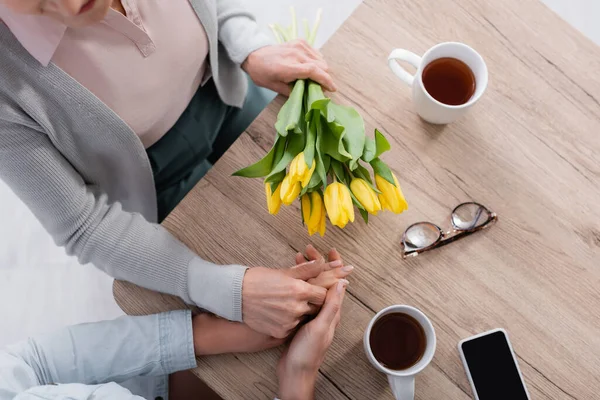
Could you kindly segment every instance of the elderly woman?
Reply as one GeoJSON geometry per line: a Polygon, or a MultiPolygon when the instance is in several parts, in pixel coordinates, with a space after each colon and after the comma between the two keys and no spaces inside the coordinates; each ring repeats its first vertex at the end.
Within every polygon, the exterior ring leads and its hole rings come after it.
{"type": "Polygon", "coordinates": [[[0,0],[0,176],[33,212],[61,247],[84,263],[89,262],[113,276],[147,288],[179,296],[186,301],[233,321],[243,321],[256,331],[281,338],[289,334],[308,312],[313,312],[325,301],[325,286],[305,282],[316,277],[325,281],[344,277],[340,262],[307,264],[302,268],[279,270],[231,265],[219,266],[202,259],[158,225],[252,121],[273,95],[259,86],[286,94],[290,83],[299,78],[313,79],[332,91],[335,87],[320,54],[302,42],[274,46],[259,30],[252,16],[235,0],[0,0]]]}

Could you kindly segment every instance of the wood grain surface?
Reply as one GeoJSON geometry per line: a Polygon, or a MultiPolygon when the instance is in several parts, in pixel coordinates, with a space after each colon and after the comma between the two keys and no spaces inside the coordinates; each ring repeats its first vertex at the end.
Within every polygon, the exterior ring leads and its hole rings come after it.
{"type": "MultiPolygon", "coordinates": [[[[231,177],[232,172],[262,157],[272,144],[276,114],[283,100],[273,102],[163,224],[198,254],[214,262],[281,267],[292,265],[294,254],[310,242],[323,251],[336,246],[346,262],[355,265],[339,331],[322,368],[316,396],[320,399],[392,399],[385,377],[371,368],[362,351],[362,335],[372,315],[385,306],[398,303],[416,306],[429,316],[437,330],[438,346],[434,361],[416,380],[417,399],[470,399],[472,394],[456,349],[459,339],[493,328],[504,327],[508,332],[533,399],[598,399],[600,386],[600,49],[536,0],[440,0],[436,1],[366,0],[323,49],[340,90],[332,96],[339,103],[353,105],[363,115],[369,132],[378,127],[390,138],[393,150],[383,156],[400,180],[411,209],[399,216],[388,213],[372,218],[368,226],[359,221],[342,230],[329,226],[325,238],[309,237],[301,223],[298,202],[272,217],[266,211],[262,181],[231,177]],[[441,41],[461,41],[477,49],[487,62],[491,80],[487,92],[466,117],[444,128],[421,122],[412,107],[410,90],[389,71],[385,59],[393,48],[402,47],[420,54],[441,41]],[[480,202],[499,214],[499,221],[491,229],[410,260],[401,260],[399,242],[405,227],[421,219],[444,225],[454,205],[471,200],[480,202]]],[[[277,386],[274,370],[280,349],[257,354],[213,357],[200,360],[197,374],[225,399],[273,399],[277,386]]],[[[180,301],[120,282],[115,283],[116,300],[127,313],[148,313],[183,307],[180,301]]]]}

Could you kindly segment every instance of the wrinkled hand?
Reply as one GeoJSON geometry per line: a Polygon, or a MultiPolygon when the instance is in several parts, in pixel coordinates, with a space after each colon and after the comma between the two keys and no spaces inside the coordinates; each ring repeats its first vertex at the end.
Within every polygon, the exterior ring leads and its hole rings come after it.
{"type": "Polygon", "coordinates": [[[250,268],[245,274],[242,288],[242,304],[243,320],[248,326],[256,331],[278,338],[285,338],[291,333],[307,314],[315,313],[324,302],[326,295],[326,288],[305,282],[318,276],[323,272],[342,265],[340,260],[327,263],[316,261],[307,262],[285,270],[279,270],[260,267],[250,268]]]}
{"type": "Polygon", "coordinates": [[[303,40],[298,40],[287,43],[268,46],[260,48],[249,55],[242,65],[242,67],[256,84],[287,96],[291,92],[290,84],[299,79],[309,79],[322,85],[327,91],[335,91],[336,87],[328,71],[328,67],[321,54],[303,40]]]}
{"type": "MultiPolygon", "coordinates": [[[[339,267],[325,271],[315,278],[308,280],[308,283],[328,289],[336,283],[340,279],[348,277],[353,272],[354,266],[339,264],[339,267]]],[[[325,260],[322,256],[311,244],[306,247],[306,257],[301,253],[297,253],[295,260],[296,264],[300,264],[306,262],[306,260],[320,262],[325,262],[325,260]]],[[[335,249],[331,249],[328,254],[328,261],[331,262],[337,261],[342,262],[341,254],[335,249]]]]}
{"type": "Polygon", "coordinates": [[[210,355],[230,353],[244,353],[261,351],[281,345],[285,339],[277,339],[253,330],[245,324],[226,320],[210,314],[200,314],[193,317],[192,324],[194,343],[194,347],[196,356],[210,355]]]}
{"type": "Polygon", "coordinates": [[[341,317],[341,308],[348,281],[340,280],[328,290],[326,301],[323,307],[315,319],[301,328],[291,342],[289,348],[285,350],[278,364],[277,371],[279,383],[279,396],[282,400],[307,399],[313,399],[314,387],[319,369],[324,360],[326,352],[331,344],[341,317]]]}

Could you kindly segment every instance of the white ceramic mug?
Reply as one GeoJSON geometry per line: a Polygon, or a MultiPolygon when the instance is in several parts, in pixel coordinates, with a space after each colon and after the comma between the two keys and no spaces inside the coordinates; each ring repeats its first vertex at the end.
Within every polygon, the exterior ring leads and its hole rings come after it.
{"type": "Polygon", "coordinates": [[[436,347],[436,337],[434,328],[430,320],[419,310],[413,307],[406,305],[394,305],[386,308],[377,313],[370,322],[365,332],[363,340],[366,354],[369,360],[374,367],[387,375],[390,386],[396,400],[414,400],[415,376],[423,370],[432,361],[436,347]],[[426,346],[424,354],[418,362],[410,368],[402,370],[394,370],[387,368],[377,361],[373,354],[370,345],[370,336],[372,328],[375,322],[385,315],[391,313],[401,313],[406,314],[414,318],[423,327],[426,338],[426,346]]]}
{"type": "Polygon", "coordinates": [[[425,120],[434,124],[448,124],[465,114],[467,110],[477,102],[486,89],[488,82],[488,70],[483,58],[473,49],[465,44],[454,42],[444,42],[431,48],[421,57],[407,50],[401,49],[396,49],[391,52],[388,58],[388,64],[394,74],[413,89],[413,100],[418,114],[425,120]],[[422,75],[424,68],[434,60],[446,57],[455,58],[465,63],[471,70],[475,76],[476,84],[475,92],[469,101],[461,105],[447,105],[436,100],[428,93],[423,84],[422,75]],[[399,65],[397,60],[405,61],[417,68],[416,74],[412,75],[399,65]]]}

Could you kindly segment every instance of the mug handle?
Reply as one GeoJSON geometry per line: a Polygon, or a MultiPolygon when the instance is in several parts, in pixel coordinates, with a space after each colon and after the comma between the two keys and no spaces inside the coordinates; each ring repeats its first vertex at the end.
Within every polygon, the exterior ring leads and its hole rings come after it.
{"type": "Polygon", "coordinates": [[[414,75],[410,74],[402,67],[398,64],[396,60],[406,61],[418,69],[421,63],[421,57],[420,57],[414,53],[404,49],[394,49],[388,57],[388,65],[395,75],[408,85],[411,86],[413,85],[414,75]]]}
{"type": "Polygon", "coordinates": [[[404,377],[388,375],[388,380],[393,394],[396,400],[414,400],[414,394],[415,380],[414,376],[404,377]]]}

